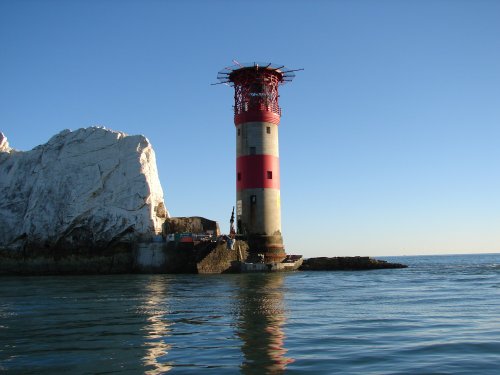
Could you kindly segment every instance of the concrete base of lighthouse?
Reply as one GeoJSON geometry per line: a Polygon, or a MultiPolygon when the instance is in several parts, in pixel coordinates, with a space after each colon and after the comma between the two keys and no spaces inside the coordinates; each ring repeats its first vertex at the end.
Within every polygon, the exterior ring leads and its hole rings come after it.
{"type": "Polygon", "coordinates": [[[248,236],[247,240],[249,248],[249,257],[257,259],[260,255],[260,254],[264,255],[264,262],[266,263],[279,262],[283,261],[286,257],[283,244],[283,238],[279,232],[272,235],[259,235],[253,234],[248,236]]]}
{"type": "Polygon", "coordinates": [[[238,233],[243,235],[249,246],[249,253],[251,256],[251,261],[257,261],[264,255],[264,263],[280,262],[286,257],[281,230],[280,197],[280,193],[279,189],[261,188],[254,188],[241,190],[237,192],[238,209],[237,222],[238,233]]]}

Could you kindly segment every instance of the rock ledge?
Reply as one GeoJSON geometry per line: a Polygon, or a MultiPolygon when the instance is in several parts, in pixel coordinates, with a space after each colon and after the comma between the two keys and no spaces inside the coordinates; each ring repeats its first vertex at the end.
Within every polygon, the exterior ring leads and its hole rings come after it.
{"type": "Polygon", "coordinates": [[[392,263],[382,260],[378,260],[368,257],[361,257],[357,256],[355,257],[318,257],[305,259],[299,270],[306,271],[325,271],[348,270],[362,270],[383,269],[406,268],[409,266],[397,263],[392,263]]]}

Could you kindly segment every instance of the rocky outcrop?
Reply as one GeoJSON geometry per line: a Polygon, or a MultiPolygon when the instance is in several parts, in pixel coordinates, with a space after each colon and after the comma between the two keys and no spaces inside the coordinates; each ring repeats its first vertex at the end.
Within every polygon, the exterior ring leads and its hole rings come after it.
{"type": "Polygon", "coordinates": [[[147,239],[162,232],[162,225],[168,214],[164,204],[162,188],[159,181],[154,152],[150,143],[144,136],[132,136],[98,127],[92,127],[73,131],[65,130],[54,136],[45,144],[26,152],[21,152],[11,149],[5,136],[0,134],[0,252],[11,259],[21,255],[25,258],[37,255],[62,257],[83,252],[94,256],[106,254],[115,245],[147,239]]]}
{"type": "Polygon", "coordinates": [[[408,266],[397,263],[392,263],[382,260],[378,260],[368,257],[318,257],[316,258],[309,258],[304,260],[302,266],[298,269],[306,271],[323,271],[346,270],[361,270],[381,269],[404,268],[408,266]]]}
{"type": "Polygon", "coordinates": [[[244,241],[235,241],[233,249],[229,249],[226,242],[220,244],[206,255],[203,259],[197,262],[197,272],[205,274],[217,274],[224,273],[239,272],[240,268],[240,263],[246,259],[248,255],[248,244],[244,241]]]}

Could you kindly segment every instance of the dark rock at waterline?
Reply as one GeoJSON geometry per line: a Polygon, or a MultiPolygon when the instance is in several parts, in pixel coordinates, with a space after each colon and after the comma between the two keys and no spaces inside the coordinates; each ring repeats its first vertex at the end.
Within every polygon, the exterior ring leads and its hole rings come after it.
{"type": "Polygon", "coordinates": [[[102,274],[145,273],[189,273],[193,274],[222,273],[238,272],[241,258],[246,259],[248,255],[248,245],[243,241],[235,241],[234,250],[228,250],[226,242],[218,242],[204,241],[196,243],[115,243],[100,247],[90,244],[86,247],[78,248],[33,246],[26,246],[21,250],[8,249],[0,247],[0,275],[63,275],[102,274]]]}
{"type": "Polygon", "coordinates": [[[115,243],[104,247],[100,247],[95,245],[68,250],[68,248],[55,246],[51,247],[27,245],[21,250],[16,250],[0,248],[0,276],[5,275],[69,275],[92,274],[113,274],[128,273],[134,271],[134,251],[132,243],[115,243]]]}
{"type": "Polygon", "coordinates": [[[304,271],[324,271],[347,270],[362,270],[383,269],[406,268],[409,266],[398,263],[392,263],[382,260],[378,260],[368,257],[357,257],[325,257],[309,258],[304,260],[302,266],[298,269],[304,271]]]}

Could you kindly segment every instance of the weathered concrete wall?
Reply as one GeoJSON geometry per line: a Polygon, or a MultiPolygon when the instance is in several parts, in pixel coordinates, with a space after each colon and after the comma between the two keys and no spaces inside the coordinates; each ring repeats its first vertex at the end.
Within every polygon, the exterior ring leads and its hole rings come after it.
{"type": "Polygon", "coordinates": [[[160,273],[164,271],[166,267],[167,260],[166,247],[166,243],[140,243],[136,246],[134,259],[135,257],[134,267],[138,272],[151,273],[160,273]]]}
{"type": "Polygon", "coordinates": [[[163,225],[163,234],[166,235],[172,233],[181,233],[185,232],[192,233],[204,233],[208,231],[212,231],[216,235],[220,235],[220,231],[218,223],[215,221],[211,220],[201,217],[172,217],[166,219],[163,225]]]}

